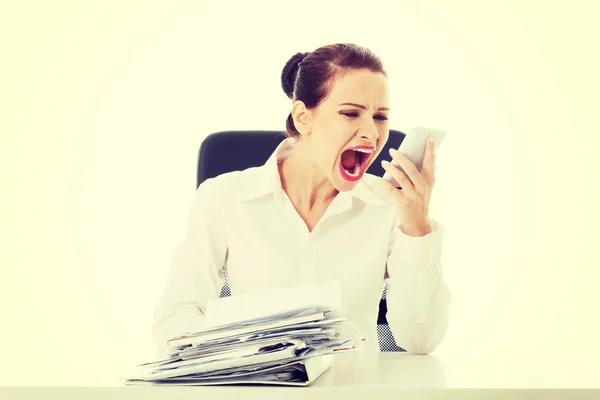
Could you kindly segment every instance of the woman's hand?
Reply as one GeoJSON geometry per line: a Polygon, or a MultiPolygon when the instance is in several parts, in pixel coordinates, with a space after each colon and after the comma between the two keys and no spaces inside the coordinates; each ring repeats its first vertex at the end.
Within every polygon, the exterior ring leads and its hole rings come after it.
{"type": "Polygon", "coordinates": [[[410,236],[423,236],[431,232],[431,228],[428,216],[428,211],[431,195],[435,180],[435,150],[432,136],[430,135],[427,141],[422,170],[420,174],[413,163],[395,149],[390,149],[390,153],[400,166],[404,169],[405,173],[387,161],[383,161],[382,165],[400,185],[401,189],[396,188],[392,183],[382,179],[377,184],[388,192],[396,202],[401,223],[400,228],[404,233],[410,236]]]}

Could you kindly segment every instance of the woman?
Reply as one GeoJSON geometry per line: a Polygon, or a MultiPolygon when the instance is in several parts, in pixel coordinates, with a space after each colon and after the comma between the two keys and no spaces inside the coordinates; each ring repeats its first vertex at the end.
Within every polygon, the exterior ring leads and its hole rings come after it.
{"type": "Polygon", "coordinates": [[[388,283],[387,320],[398,345],[411,353],[428,354],[439,345],[447,329],[450,294],[442,279],[441,253],[443,232],[440,224],[429,218],[428,207],[434,180],[434,149],[431,141],[427,146],[424,167],[420,173],[402,154],[391,154],[407,173],[402,172],[387,161],[384,166],[402,186],[401,191],[386,181],[365,172],[380,152],[389,136],[387,75],[379,59],[367,49],[351,44],[337,44],[322,47],[310,53],[296,53],[286,64],[281,75],[283,90],[293,102],[286,124],[287,137],[263,166],[221,175],[200,185],[193,200],[187,236],[175,253],[165,291],[155,311],[154,336],[160,354],[165,354],[168,337],[203,328],[206,301],[217,296],[223,284],[221,269],[225,264],[229,286],[233,294],[268,288],[337,280],[341,281],[344,311],[358,326],[371,349],[377,349],[376,320],[384,281],[388,283]]]}

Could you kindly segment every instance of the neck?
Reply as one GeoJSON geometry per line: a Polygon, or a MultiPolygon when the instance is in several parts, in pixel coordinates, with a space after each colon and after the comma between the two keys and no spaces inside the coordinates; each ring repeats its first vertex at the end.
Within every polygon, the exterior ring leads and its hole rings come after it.
{"type": "Polygon", "coordinates": [[[325,176],[321,170],[312,162],[309,156],[309,149],[305,147],[302,140],[299,140],[291,154],[285,160],[279,164],[279,170],[281,179],[282,187],[296,208],[305,212],[309,212],[316,208],[318,209],[329,204],[338,193],[331,183],[325,176]]]}

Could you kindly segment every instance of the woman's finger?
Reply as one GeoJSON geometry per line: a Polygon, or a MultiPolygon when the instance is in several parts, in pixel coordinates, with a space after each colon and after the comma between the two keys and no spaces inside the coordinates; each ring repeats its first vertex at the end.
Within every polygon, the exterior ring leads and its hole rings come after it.
{"type": "Polygon", "coordinates": [[[390,194],[395,201],[402,201],[406,200],[404,195],[403,190],[399,190],[390,182],[384,179],[380,179],[374,184],[377,186],[381,189],[390,194]]]}
{"type": "Polygon", "coordinates": [[[421,175],[413,163],[401,153],[394,149],[390,149],[390,154],[398,163],[402,168],[404,172],[397,170],[400,172],[406,177],[410,180],[417,193],[422,194],[424,193],[426,188],[421,175]]]}
{"type": "Polygon", "coordinates": [[[433,135],[430,135],[427,141],[422,171],[423,176],[429,186],[433,186],[435,178],[435,145],[433,139],[433,135]]]}
{"type": "Polygon", "coordinates": [[[392,176],[401,187],[403,192],[405,196],[410,196],[416,193],[415,187],[411,181],[406,174],[388,161],[383,160],[382,163],[382,167],[392,175],[392,176]]]}

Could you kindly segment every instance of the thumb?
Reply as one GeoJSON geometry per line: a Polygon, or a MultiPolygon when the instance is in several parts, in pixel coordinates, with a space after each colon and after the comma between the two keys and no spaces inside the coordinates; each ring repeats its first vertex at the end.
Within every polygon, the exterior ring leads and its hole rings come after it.
{"type": "Polygon", "coordinates": [[[373,185],[377,193],[382,194],[387,197],[391,197],[393,200],[397,200],[398,198],[403,196],[402,191],[397,189],[392,183],[384,179],[380,179],[373,185]]]}
{"type": "Polygon", "coordinates": [[[375,184],[374,186],[381,191],[390,193],[393,186],[390,182],[384,179],[378,179],[375,184]]]}

